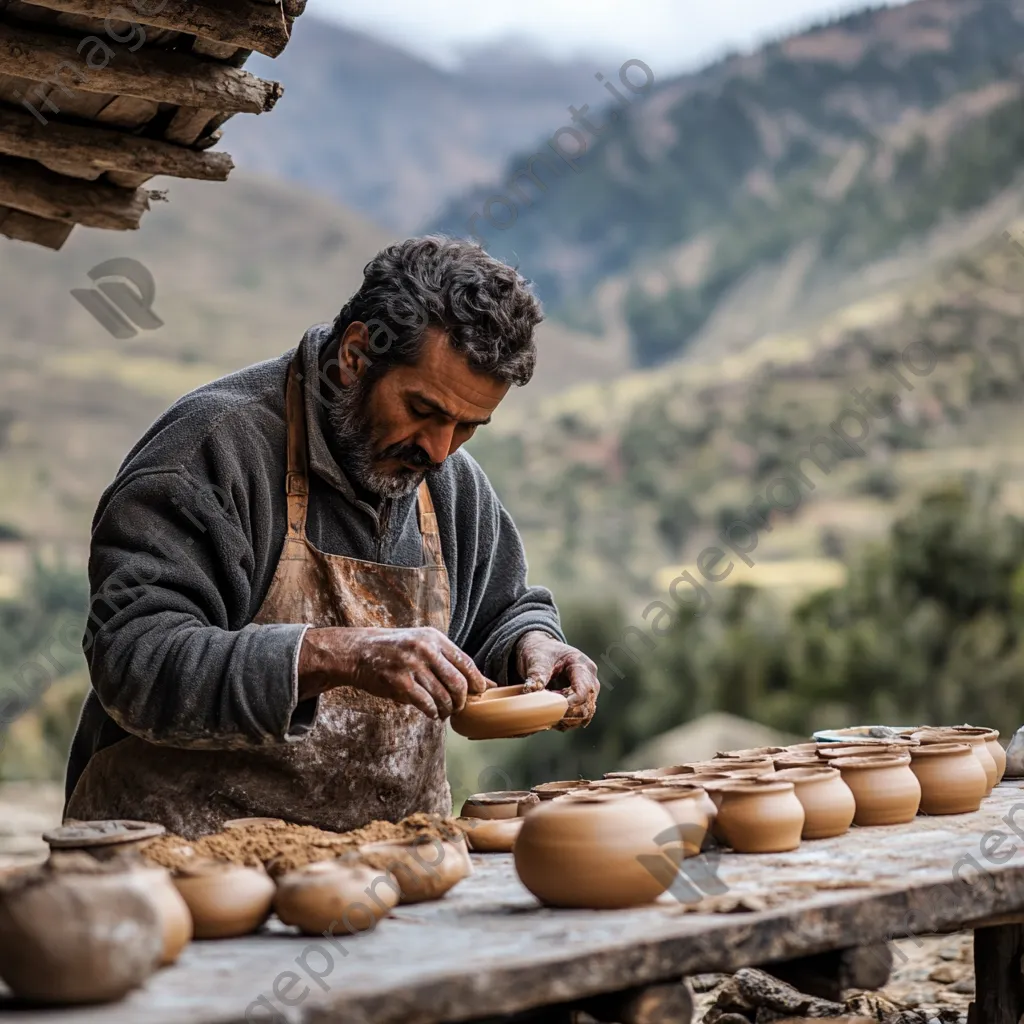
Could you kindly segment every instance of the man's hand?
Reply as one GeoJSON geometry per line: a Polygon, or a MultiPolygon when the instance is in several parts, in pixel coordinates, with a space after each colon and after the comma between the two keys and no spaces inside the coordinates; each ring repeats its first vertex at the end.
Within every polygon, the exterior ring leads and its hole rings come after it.
{"type": "Polygon", "coordinates": [[[431,627],[405,628],[368,628],[329,627],[307,630],[299,656],[299,700],[305,700],[338,686],[348,685],[397,702],[414,706],[432,719],[447,719],[453,712],[463,710],[468,695],[481,693],[495,685],[481,674],[472,660],[441,632],[431,627]]]}
{"type": "Polygon", "coordinates": [[[542,632],[534,631],[522,636],[516,647],[516,667],[526,691],[550,689],[560,692],[569,700],[568,712],[554,728],[565,730],[587,725],[595,714],[597,697],[600,687],[596,665],[583,653],[542,632]]]}

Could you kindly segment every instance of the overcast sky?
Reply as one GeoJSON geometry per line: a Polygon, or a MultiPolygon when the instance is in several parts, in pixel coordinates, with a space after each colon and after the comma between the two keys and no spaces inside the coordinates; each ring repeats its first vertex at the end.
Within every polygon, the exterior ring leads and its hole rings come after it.
{"type": "Polygon", "coordinates": [[[510,4],[493,0],[310,0],[307,10],[395,42],[448,66],[457,61],[460,46],[490,42],[513,34],[530,40],[537,49],[562,57],[577,54],[606,56],[619,60],[638,57],[665,74],[688,69],[731,48],[745,48],[770,37],[827,17],[868,6],[867,0],[629,0],[516,0],[510,4]]]}

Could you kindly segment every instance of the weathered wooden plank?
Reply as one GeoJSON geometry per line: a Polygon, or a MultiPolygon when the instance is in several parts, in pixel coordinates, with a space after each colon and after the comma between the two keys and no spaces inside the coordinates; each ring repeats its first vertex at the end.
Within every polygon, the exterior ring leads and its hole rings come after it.
{"type": "Polygon", "coordinates": [[[202,135],[206,127],[217,112],[208,108],[183,107],[178,108],[164,132],[164,138],[173,143],[181,145],[191,145],[202,135]]]}
{"type": "Polygon", "coordinates": [[[145,190],[131,191],[100,182],[89,183],[58,174],[25,160],[0,155],[0,203],[36,216],[71,224],[80,223],[86,226],[116,230],[129,230],[137,228],[142,215],[149,207],[149,198],[145,190]]]}
{"type": "Polygon", "coordinates": [[[34,216],[12,208],[0,208],[0,234],[15,240],[35,243],[50,249],[59,250],[72,232],[75,225],[34,216]]]}
{"type": "MultiPolygon", "coordinates": [[[[144,4],[134,18],[140,24],[193,35],[237,48],[248,48],[275,58],[281,53],[289,40],[289,32],[284,13],[279,5],[239,0],[216,0],[212,3],[201,0],[167,0],[162,4],[144,4]]],[[[133,14],[133,7],[123,0],[46,0],[45,6],[54,10],[102,19],[126,11],[133,14]]]]}
{"type": "Polygon", "coordinates": [[[111,58],[94,42],[80,41],[2,23],[0,27],[0,73],[16,75],[40,82],[57,82],[66,87],[87,92],[107,93],[178,105],[204,106],[221,111],[260,113],[270,110],[284,91],[279,83],[262,80],[245,71],[180,53],[146,48],[133,53],[120,47],[111,58]]]}
{"type": "Polygon", "coordinates": [[[127,129],[135,129],[147,124],[159,111],[159,105],[155,102],[128,97],[120,96],[113,99],[94,115],[93,120],[103,124],[108,124],[127,129]]]}
{"type": "Polygon", "coordinates": [[[974,957],[976,993],[972,1017],[974,1024],[1017,1024],[1024,1012],[1024,927],[1015,924],[974,930],[974,957]]]}
{"type": "Polygon", "coordinates": [[[0,154],[37,160],[57,172],[77,176],[97,176],[106,171],[125,171],[147,176],[160,175],[207,180],[225,181],[234,165],[227,153],[202,153],[160,140],[152,140],[107,129],[65,124],[54,121],[45,126],[38,123],[29,113],[0,107],[0,154]]]}

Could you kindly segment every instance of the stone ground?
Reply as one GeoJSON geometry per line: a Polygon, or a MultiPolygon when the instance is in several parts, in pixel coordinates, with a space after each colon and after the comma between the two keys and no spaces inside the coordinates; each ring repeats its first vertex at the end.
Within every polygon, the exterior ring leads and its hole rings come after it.
{"type": "MultiPolygon", "coordinates": [[[[894,968],[891,980],[878,994],[901,1007],[922,1012],[926,1019],[941,1017],[942,1021],[966,1020],[967,1009],[974,992],[972,935],[968,932],[945,936],[924,937],[901,940],[894,945],[894,968]]],[[[63,787],[52,783],[0,783],[0,870],[42,860],[48,851],[40,833],[60,823],[63,803],[63,787]]],[[[695,992],[694,1021],[700,1022],[729,976],[725,975],[702,975],[690,980],[695,992]]]]}

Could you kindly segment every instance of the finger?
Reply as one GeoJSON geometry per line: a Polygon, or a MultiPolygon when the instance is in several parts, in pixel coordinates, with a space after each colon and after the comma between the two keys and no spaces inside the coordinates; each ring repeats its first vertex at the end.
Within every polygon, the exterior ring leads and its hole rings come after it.
{"type": "Polygon", "coordinates": [[[446,688],[426,666],[414,672],[414,677],[419,687],[428,693],[435,707],[437,715],[440,719],[446,719],[451,716],[453,709],[453,702],[451,696],[446,688]]]}
{"type": "Polygon", "coordinates": [[[482,674],[470,657],[446,637],[441,647],[442,652],[449,662],[454,665],[466,680],[469,693],[480,694],[496,685],[482,674]]]}
{"type": "Polygon", "coordinates": [[[449,695],[453,711],[460,711],[464,708],[468,692],[468,683],[466,678],[444,655],[440,650],[430,653],[428,664],[434,675],[444,687],[449,695]]]}
{"type": "Polygon", "coordinates": [[[596,698],[600,688],[600,684],[595,672],[591,668],[581,661],[573,661],[567,665],[564,673],[568,678],[571,692],[568,698],[570,708],[586,705],[591,702],[596,702],[596,698]]]}
{"type": "Polygon", "coordinates": [[[415,707],[429,718],[435,720],[439,718],[436,703],[428,691],[419,684],[412,673],[410,673],[407,685],[401,692],[400,698],[403,702],[415,707]]]}
{"type": "Polygon", "coordinates": [[[542,690],[548,687],[552,679],[554,671],[554,661],[548,657],[527,652],[520,667],[520,673],[524,680],[524,692],[530,692],[542,690]]]}

